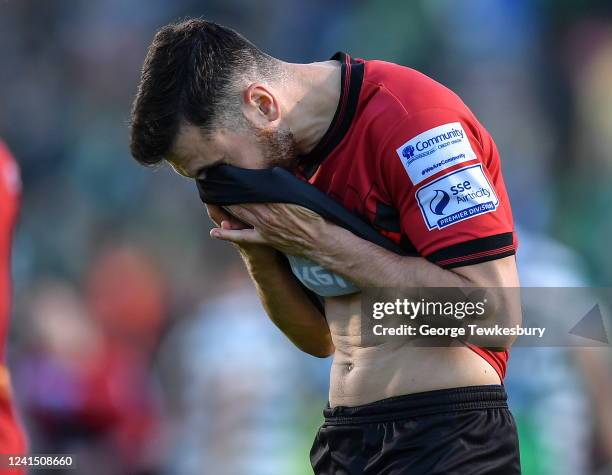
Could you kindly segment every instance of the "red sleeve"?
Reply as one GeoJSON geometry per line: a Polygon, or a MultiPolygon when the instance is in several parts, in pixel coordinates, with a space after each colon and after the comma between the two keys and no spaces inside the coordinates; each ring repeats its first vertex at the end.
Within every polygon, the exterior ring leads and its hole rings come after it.
{"type": "Polygon", "coordinates": [[[380,169],[388,197],[399,212],[402,232],[422,256],[439,265],[448,268],[474,264],[513,255],[516,247],[512,214],[501,171],[498,151],[489,134],[478,122],[467,108],[463,111],[443,108],[432,108],[410,115],[393,125],[384,141],[380,169]]]}
{"type": "Polygon", "coordinates": [[[14,220],[18,211],[21,187],[21,182],[19,169],[15,160],[11,154],[7,146],[0,139],[0,201],[2,205],[0,208],[0,225],[2,229],[11,228],[14,220]]]}
{"type": "MultiPolygon", "coordinates": [[[[0,141],[0,366],[4,365],[6,339],[7,337],[10,307],[11,287],[10,267],[12,238],[13,230],[19,206],[20,179],[17,164],[6,146],[0,141]]],[[[2,410],[0,406],[0,420],[2,417],[2,410]]],[[[0,383],[0,393],[2,392],[0,383]]]]}

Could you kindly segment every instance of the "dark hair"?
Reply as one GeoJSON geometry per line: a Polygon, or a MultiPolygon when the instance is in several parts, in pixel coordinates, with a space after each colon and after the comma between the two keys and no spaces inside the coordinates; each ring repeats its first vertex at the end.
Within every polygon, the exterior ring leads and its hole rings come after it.
{"type": "Polygon", "coordinates": [[[234,30],[202,19],[191,19],[165,26],[158,31],[149,47],[143,66],[141,79],[131,112],[131,153],[138,162],[145,165],[154,165],[162,161],[171,148],[181,123],[188,123],[209,131],[232,108],[228,97],[233,81],[240,75],[248,75],[258,71],[269,71],[275,60],[264,53],[234,30]]]}

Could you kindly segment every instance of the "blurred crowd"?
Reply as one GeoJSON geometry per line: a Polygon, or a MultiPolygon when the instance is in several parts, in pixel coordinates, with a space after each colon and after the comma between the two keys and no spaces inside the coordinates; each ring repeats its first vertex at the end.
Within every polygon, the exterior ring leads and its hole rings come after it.
{"type": "MultiPolygon", "coordinates": [[[[231,246],[208,239],[209,222],[192,183],[164,168],[145,170],[129,158],[127,122],[145,51],[156,29],[175,19],[198,15],[236,28],[267,52],[286,61],[307,62],[326,59],[339,49],[360,57],[393,61],[419,69],[458,92],[496,139],[515,215],[521,226],[519,264],[526,285],[609,286],[612,281],[612,255],[607,246],[612,227],[612,5],[606,0],[380,0],[270,0],[82,1],[6,0],[0,3],[0,135],[13,151],[21,167],[24,191],[13,259],[15,300],[9,354],[16,397],[35,453],[75,453],[86,475],[192,474],[265,475],[310,473],[307,454],[325,403],[329,362],[298,353],[267,320],[231,246]]],[[[540,369],[529,365],[536,349],[520,348],[510,359],[508,386],[521,436],[524,470],[527,475],[603,473],[612,461],[612,425],[594,377],[612,370],[602,359],[561,349],[547,351],[540,369]]]]}

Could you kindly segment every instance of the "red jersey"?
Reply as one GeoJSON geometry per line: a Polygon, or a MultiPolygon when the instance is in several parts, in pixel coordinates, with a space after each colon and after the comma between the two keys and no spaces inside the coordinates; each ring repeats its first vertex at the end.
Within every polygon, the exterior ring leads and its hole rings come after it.
{"type": "MultiPolygon", "coordinates": [[[[0,454],[23,454],[25,450],[25,438],[15,415],[11,401],[11,388],[9,374],[5,364],[6,343],[10,318],[11,286],[10,270],[12,235],[19,208],[21,182],[17,165],[6,146],[0,140],[0,454]]],[[[21,469],[0,469],[0,475],[24,473],[21,469]]]]}
{"type": "MultiPolygon", "coordinates": [[[[444,268],[470,265],[513,255],[517,245],[510,204],[502,177],[499,155],[491,136],[457,95],[434,80],[412,69],[383,61],[354,59],[342,52],[332,57],[342,63],[340,101],[331,125],[320,142],[310,154],[303,158],[301,172],[309,182],[367,220],[379,231],[403,247],[444,268]]],[[[503,379],[506,369],[508,353],[491,351],[473,346],[469,346],[489,362],[503,379]]]]}
{"type": "Polygon", "coordinates": [[[0,262],[0,363],[4,363],[10,308],[10,295],[11,291],[10,280],[10,270],[11,248],[13,230],[19,208],[20,186],[20,177],[17,165],[6,146],[0,140],[0,262]]]}

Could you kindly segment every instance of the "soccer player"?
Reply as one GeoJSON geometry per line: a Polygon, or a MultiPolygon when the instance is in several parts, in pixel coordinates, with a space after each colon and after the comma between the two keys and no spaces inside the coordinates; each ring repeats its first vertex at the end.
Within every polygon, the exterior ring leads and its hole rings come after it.
{"type": "MultiPolygon", "coordinates": [[[[15,413],[12,402],[10,377],[5,362],[10,310],[11,280],[10,275],[11,249],[13,230],[18,213],[20,196],[20,180],[19,171],[16,163],[5,144],[0,139],[0,359],[0,454],[24,455],[26,448],[25,438],[15,413]]],[[[26,473],[21,469],[5,468],[0,468],[0,474],[17,474],[26,473]]]]}
{"type": "MultiPolygon", "coordinates": [[[[359,215],[416,257],[399,256],[375,245],[301,207],[279,203],[234,205],[225,209],[208,205],[210,216],[217,225],[211,236],[236,244],[271,319],[299,349],[321,358],[333,355],[328,408],[310,454],[316,474],[520,474],[516,429],[502,385],[511,339],[496,341],[495,350],[458,342],[448,347],[418,347],[408,339],[363,346],[359,330],[360,292],[326,291],[323,314],[305,291],[282,255],[299,256],[353,283],[358,290],[373,287],[518,287],[514,254],[516,242],[511,211],[501,173],[498,153],[492,138],[458,96],[440,84],[413,69],[382,61],[364,61],[339,52],[329,60],[310,64],[290,64],[269,56],[231,29],[196,18],[161,28],[150,45],[132,112],[131,152],[140,163],[150,166],[166,160],[180,174],[193,178],[205,176],[207,169],[221,163],[258,170],[280,164],[359,215]]],[[[302,278],[302,283],[317,292],[316,282],[302,278]]]]}

